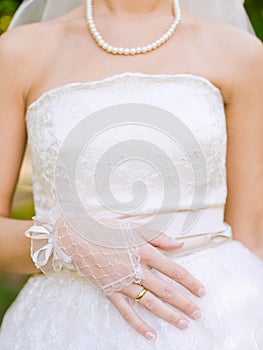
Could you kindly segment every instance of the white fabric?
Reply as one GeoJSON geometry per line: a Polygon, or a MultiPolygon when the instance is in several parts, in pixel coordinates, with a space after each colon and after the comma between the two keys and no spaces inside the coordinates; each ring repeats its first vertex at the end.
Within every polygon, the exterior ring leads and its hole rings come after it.
{"type": "Polygon", "coordinates": [[[249,32],[255,34],[251,24],[244,7],[245,0],[184,0],[180,0],[181,6],[190,12],[198,17],[208,21],[229,24],[236,26],[249,32]]]}
{"type": "MultiPolygon", "coordinates": [[[[180,0],[180,5],[194,15],[205,20],[222,23],[232,24],[253,34],[254,32],[248,17],[244,8],[242,0],[180,0]]],[[[81,4],[85,0],[24,0],[17,11],[8,29],[10,29],[18,25],[34,22],[50,20],[68,12],[81,4]]]]}
{"type": "MultiPolygon", "coordinates": [[[[66,255],[63,251],[56,249],[55,252],[54,238],[51,232],[44,227],[35,225],[29,228],[25,233],[27,237],[32,239],[32,241],[40,241],[44,240],[46,245],[39,247],[32,251],[32,259],[35,264],[38,268],[41,268],[47,264],[51,256],[53,255],[55,261],[59,260],[60,262],[64,262],[67,264],[71,263],[71,258],[66,255]]],[[[32,247],[33,249],[33,244],[32,247]]]]}
{"type": "MultiPolygon", "coordinates": [[[[59,146],[71,128],[89,113],[112,104],[134,102],[150,104],[161,107],[173,113],[187,125],[200,143],[204,153],[208,171],[206,199],[198,204],[211,213],[216,206],[216,225],[206,217],[199,228],[199,234],[205,228],[210,230],[197,252],[186,251],[184,255],[170,254],[170,258],[185,267],[204,283],[208,292],[203,299],[198,299],[179,286],[183,291],[201,307],[204,316],[198,321],[192,321],[189,329],[182,331],[162,320],[131,300],[133,306],[143,319],[154,327],[158,333],[157,341],[153,343],[146,340],[127,324],[109,300],[99,291],[73,272],[71,282],[65,284],[41,275],[31,277],[5,316],[0,333],[0,350],[7,350],[87,350],[122,350],[125,345],[125,350],[165,350],[263,350],[263,310],[260,306],[262,301],[263,279],[263,263],[240,243],[231,239],[231,234],[221,215],[226,198],[225,154],[226,150],[226,127],[223,101],[219,90],[206,79],[188,74],[166,75],[151,75],[136,73],[123,73],[94,82],[67,84],[46,92],[29,106],[26,119],[33,164],[33,185],[36,210],[37,215],[43,215],[55,204],[53,174],[59,146]],[[222,239],[221,244],[206,244],[207,240],[215,241],[221,237],[211,239],[213,232],[217,233],[220,228],[222,239]]],[[[179,150],[164,137],[158,137],[152,128],[135,129],[125,128],[114,134],[106,133],[102,142],[94,143],[92,156],[89,160],[91,168],[99,155],[113,139],[119,141],[128,137],[150,140],[163,147],[166,153],[170,155],[183,177],[181,188],[184,194],[180,208],[174,208],[172,202],[159,213],[160,217],[171,210],[187,211],[190,206],[193,181],[189,175],[190,170],[184,161],[179,150]]],[[[147,167],[133,170],[124,167],[112,182],[115,195],[125,198],[128,183],[133,183],[135,177],[146,178],[152,198],[143,209],[147,215],[155,215],[161,188],[157,175],[150,176],[147,167]]],[[[166,233],[172,236],[179,236],[191,245],[200,236],[177,232],[174,225],[172,230],[166,233]]],[[[107,211],[96,202],[96,197],[91,195],[87,200],[97,211],[100,215],[108,215],[107,211]]],[[[64,279],[64,272],[61,272],[60,281],[64,279]]],[[[142,217],[134,215],[135,221],[142,217]]]]}
{"type": "MultiPolygon", "coordinates": [[[[158,164],[163,149],[170,157],[179,173],[181,196],[177,209],[180,212],[186,210],[224,206],[227,191],[226,184],[225,154],[226,148],[225,118],[223,101],[219,90],[205,79],[188,74],[164,75],[151,75],[128,72],[109,77],[95,82],[71,83],[61,86],[46,92],[30,105],[26,116],[29,140],[32,149],[34,200],[35,200],[36,216],[45,216],[46,212],[57,206],[54,181],[54,175],[57,157],[60,147],[71,129],[75,126],[86,116],[106,107],[126,103],[142,103],[160,107],[172,113],[184,123],[191,131],[201,146],[207,165],[207,182],[199,184],[200,192],[205,191],[207,196],[202,204],[196,201],[194,209],[192,203],[194,190],[196,185],[193,180],[193,164],[185,160],[185,151],[164,135],[152,128],[134,125],[126,125],[111,129],[95,138],[89,145],[87,154],[83,154],[82,163],[88,165],[84,174],[79,177],[79,192],[89,194],[83,200],[96,216],[108,218],[108,212],[100,203],[90,181],[94,173],[94,169],[101,156],[112,144],[123,141],[129,138],[153,142],[160,148],[160,153],[154,154],[155,159],[154,164],[158,164]],[[62,119],[68,122],[61,123],[62,119]]],[[[151,215],[162,199],[161,189],[162,185],[158,172],[153,173],[146,163],[135,167],[133,163],[126,162],[118,170],[111,179],[111,186],[116,197],[121,201],[126,202],[131,190],[126,186],[133,183],[135,178],[146,180],[150,195],[140,212],[140,215],[151,215]]],[[[174,209],[174,203],[171,198],[171,202],[161,208],[160,215],[164,215],[174,209]]],[[[111,213],[111,217],[122,218],[119,214],[111,213]]],[[[171,182],[167,184],[172,189],[175,184],[171,182]]],[[[200,159],[195,159],[197,167],[200,159]]],[[[196,150],[192,150],[194,159],[196,150]]],[[[180,236],[180,232],[173,234],[180,236]]],[[[60,175],[63,176],[63,168],[60,175]]],[[[217,229],[221,226],[217,223],[217,229]]]]}

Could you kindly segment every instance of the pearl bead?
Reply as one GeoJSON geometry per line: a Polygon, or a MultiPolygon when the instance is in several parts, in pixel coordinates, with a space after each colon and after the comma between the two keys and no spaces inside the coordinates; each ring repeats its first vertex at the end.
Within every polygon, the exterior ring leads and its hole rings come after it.
{"type": "Polygon", "coordinates": [[[150,45],[147,45],[147,50],[149,51],[153,49],[152,44],[148,44],[150,45]]]}
{"type": "Polygon", "coordinates": [[[95,40],[100,47],[106,51],[113,54],[126,55],[132,55],[150,52],[155,49],[162,45],[172,36],[181,20],[181,11],[178,0],[173,0],[174,4],[175,19],[174,20],[167,31],[158,39],[150,44],[141,47],[139,46],[134,48],[122,47],[116,47],[109,44],[103,39],[103,37],[98,30],[94,22],[93,13],[93,5],[92,0],[86,0],[86,17],[89,29],[95,40]]]}
{"type": "Polygon", "coordinates": [[[120,47],[119,47],[117,52],[119,53],[117,54],[123,54],[124,52],[124,48],[120,47]]]}

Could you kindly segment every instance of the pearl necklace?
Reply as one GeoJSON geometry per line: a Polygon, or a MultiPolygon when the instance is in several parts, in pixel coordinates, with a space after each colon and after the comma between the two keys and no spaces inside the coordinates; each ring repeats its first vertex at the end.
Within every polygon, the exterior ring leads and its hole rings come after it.
{"type": "Polygon", "coordinates": [[[153,42],[145,46],[132,48],[118,47],[108,44],[98,30],[94,22],[93,13],[93,9],[92,0],[86,0],[86,17],[89,29],[92,35],[96,42],[101,48],[109,53],[121,55],[130,55],[141,54],[149,52],[156,49],[162,45],[172,36],[181,20],[181,11],[178,0],[174,0],[174,7],[175,17],[172,23],[167,31],[160,38],[153,42]]]}

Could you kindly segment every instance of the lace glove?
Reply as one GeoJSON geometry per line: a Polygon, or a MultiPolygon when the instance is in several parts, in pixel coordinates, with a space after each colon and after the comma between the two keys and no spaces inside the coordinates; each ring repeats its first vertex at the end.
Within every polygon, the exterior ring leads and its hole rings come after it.
{"type": "MultiPolygon", "coordinates": [[[[56,210],[52,210],[47,217],[33,217],[34,225],[28,229],[24,234],[31,239],[31,257],[36,266],[48,275],[52,275],[63,270],[71,270],[76,271],[79,275],[84,277],[97,288],[107,295],[109,295],[124,288],[124,287],[133,283],[140,283],[144,278],[144,274],[140,262],[140,258],[136,245],[117,248],[113,246],[107,246],[95,243],[88,240],[72,229],[64,217],[60,215],[57,219],[54,218],[56,210]]],[[[130,239],[133,235],[133,228],[129,222],[121,220],[116,220],[114,224],[122,229],[124,239],[130,239]]],[[[111,228],[113,223],[111,220],[111,228]]]]}

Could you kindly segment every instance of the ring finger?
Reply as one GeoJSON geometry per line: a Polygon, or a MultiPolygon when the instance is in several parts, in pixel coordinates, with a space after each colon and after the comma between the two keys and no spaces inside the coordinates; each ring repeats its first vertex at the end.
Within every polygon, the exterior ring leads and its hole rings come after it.
{"type": "Polygon", "coordinates": [[[156,276],[152,272],[148,271],[146,273],[146,277],[143,283],[145,287],[152,291],[152,292],[162,300],[170,304],[186,314],[188,316],[195,320],[201,317],[201,311],[199,307],[192,301],[185,296],[172,285],[168,283],[162,279],[156,276]]]}
{"type": "MultiPolygon", "coordinates": [[[[187,328],[189,325],[189,321],[178,312],[174,310],[167,305],[157,297],[148,289],[147,291],[138,302],[144,307],[162,319],[182,330],[187,328]]],[[[121,292],[134,299],[142,291],[144,287],[136,284],[131,284],[130,286],[126,287],[121,292]]]]}

